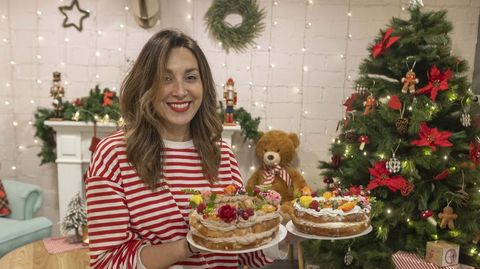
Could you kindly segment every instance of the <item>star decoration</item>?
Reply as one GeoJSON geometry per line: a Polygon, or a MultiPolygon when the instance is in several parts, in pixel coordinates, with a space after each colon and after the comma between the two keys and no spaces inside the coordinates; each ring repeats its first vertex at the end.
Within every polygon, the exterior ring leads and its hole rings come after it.
{"type": "Polygon", "coordinates": [[[426,123],[422,121],[420,128],[419,134],[420,138],[411,142],[411,144],[419,146],[429,146],[434,153],[437,150],[436,146],[446,147],[450,147],[454,145],[448,140],[452,133],[448,131],[440,131],[436,128],[432,128],[428,127],[426,123]]]}
{"type": "Polygon", "coordinates": [[[79,5],[78,0],[73,0],[71,4],[68,6],[60,6],[59,8],[60,12],[64,15],[63,27],[66,28],[72,26],[76,28],[80,33],[83,29],[83,20],[87,18],[90,15],[88,11],[81,9],[79,5]],[[68,22],[69,20],[68,16],[66,12],[69,11],[73,11],[74,7],[75,7],[78,12],[82,14],[80,18],[79,17],[79,22],[78,24],[70,22],[68,22]]]}

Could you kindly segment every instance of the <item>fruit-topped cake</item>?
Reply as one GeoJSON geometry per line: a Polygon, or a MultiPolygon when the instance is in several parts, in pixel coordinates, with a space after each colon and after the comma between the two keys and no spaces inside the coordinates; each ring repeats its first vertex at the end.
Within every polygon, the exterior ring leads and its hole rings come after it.
{"type": "Polygon", "coordinates": [[[312,195],[310,189],[306,188],[302,190],[302,196],[297,199],[294,204],[294,214],[292,218],[292,222],[297,230],[303,233],[321,236],[329,236],[336,237],[353,235],[361,233],[367,229],[370,225],[370,214],[371,206],[368,197],[360,195],[355,195],[348,191],[343,193],[337,191],[331,192],[324,192],[322,196],[312,195]]]}
{"type": "Polygon", "coordinates": [[[247,192],[243,189],[239,189],[233,185],[229,185],[224,190],[224,194],[218,194],[207,192],[202,192],[194,194],[190,200],[193,209],[189,217],[189,222],[193,240],[198,244],[210,249],[221,250],[237,250],[253,248],[266,244],[276,237],[281,219],[279,212],[279,206],[281,199],[281,195],[272,190],[261,190],[257,188],[247,192]]]}

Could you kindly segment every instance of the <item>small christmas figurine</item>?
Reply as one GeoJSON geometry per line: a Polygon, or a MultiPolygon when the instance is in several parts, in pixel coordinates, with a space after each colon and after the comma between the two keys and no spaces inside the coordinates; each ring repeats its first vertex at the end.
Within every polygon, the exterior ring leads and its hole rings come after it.
{"type": "Polygon", "coordinates": [[[376,100],[372,94],[370,94],[367,98],[365,102],[364,101],[365,110],[363,114],[366,115],[375,110],[376,104],[376,100]]]}
{"type": "Polygon", "coordinates": [[[234,109],[235,104],[236,106],[237,100],[237,93],[234,88],[234,82],[232,78],[229,78],[224,88],[224,97],[226,105],[224,125],[235,126],[236,124],[233,119],[234,109]]]}
{"type": "Polygon", "coordinates": [[[452,230],[455,229],[454,222],[454,220],[458,218],[458,215],[454,213],[454,212],[453,208],[448,205],[445,208],[444,206],[443,212],[438,214],[439,218],[441,218],[440,228],[445,229],[448,225],[448,228],[452,230]]]}
{"type": "Polygon", "coordinates": [[[52,104],[54,108],[54,120],[62,120],[63,118],[63,111],[64,107],[63,104],[62,99],[64,96],[65,92],[64,88],[61,83],[61,73],[59,72],[54,72],[53,75],[53,81],[52,86],[50,90],[50,96],[54,98],[52,104]]]}
{"type": "Polygon", "coordinates": [[[406,73],[405,78],[404,76],[401,80],[402,84],[403,82],[402,93],[407,93],[407,89],[411,94],[415,93],[415,84],[418,84],[419,82],[419,81],[416,77],[415,71],[414,73],[412,69],[411,69],[406,73]]]}

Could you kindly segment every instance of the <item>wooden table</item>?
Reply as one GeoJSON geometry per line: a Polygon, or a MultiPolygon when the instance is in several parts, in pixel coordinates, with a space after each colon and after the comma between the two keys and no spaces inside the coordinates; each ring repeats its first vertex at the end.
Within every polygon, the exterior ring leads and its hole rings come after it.
{"type": "Polygon", "coordinates": [[[0,259],[0,268],[11,269],[61,269],[65,268],[72,269],[85,269],[90,268],[89,263],[88,248],[77,249],[56,254],[49,254],[45,248],[42,240],[40,240],[16,249],[0,259]]]}

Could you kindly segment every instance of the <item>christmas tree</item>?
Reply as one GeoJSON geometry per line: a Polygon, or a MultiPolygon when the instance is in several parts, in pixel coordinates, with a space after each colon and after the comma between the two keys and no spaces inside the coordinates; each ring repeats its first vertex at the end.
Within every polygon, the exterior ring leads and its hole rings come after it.
{"type": "Polygon", "coordinates": [[[452,29],[451,23],[446,20],[446,11],[424,12],[417,5],[409,8],[410,20],[393,18],[384,30],[383,28],[370,47],[371,55],[362,61],[354,93],[345,101],[346,116],[340,123],[340,134],[331,146],[332,162],[320,162],[323,180],[329,187],[352,193],[364,192],[375,198],[372,214],[373,231],[368,235],[351,240],[324,241],[312,240],[304,242],[305,257],[325,268],[394,268],[390,256],[400,250],[415,253],[425,258],[426,241],[445,240],[460,245],[460,262],[480,269],[480,258],[478,242],[480,231],[480,190],[479,177],[480,147],[479,130],[471,126],[470,117],[478,108],[466,77],[467,63],[451,54],[451,41],[448,34],[452,29]],[[451,220],[445,217],[444,210],[453,210],[451,220]]]}
{"type": "Polygon", "coordinates": [[[69,231],[74,230],[76,236],[70,241],[75,242],[81,242],[81,237],[80,232],[87,223],[87,217],[84,203],[82,198],[79,192],[72,198],[73,199],[69,202],[66,214],[63,219],[61,224],[62,228],[62,233],[67,235],[69,231]]]}

